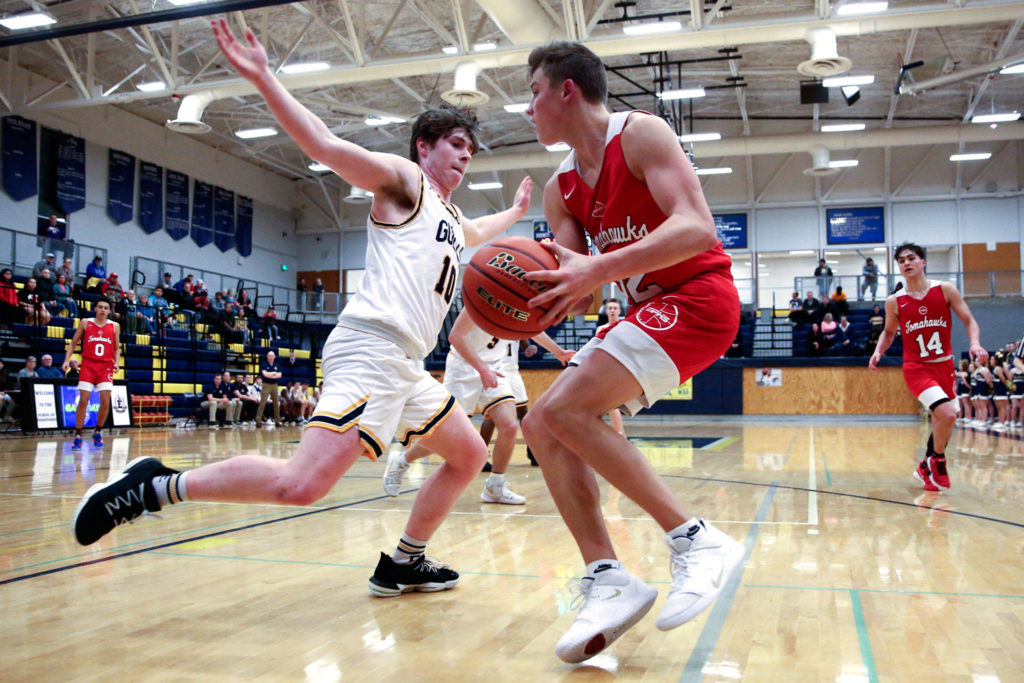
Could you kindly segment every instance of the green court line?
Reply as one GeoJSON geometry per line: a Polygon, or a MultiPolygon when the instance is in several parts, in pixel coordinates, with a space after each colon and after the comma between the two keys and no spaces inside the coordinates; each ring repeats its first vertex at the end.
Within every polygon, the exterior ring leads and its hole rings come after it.
{"type": "Polygon", "coordinates": [[[739,441],[739,437],[724,437],[701,448],[700,450],[713,451],[719,451],[732,444],[739,441]]]}
{"type": "Polygon", "coordinates": [[[955,597],[967,597],[1013,599],[1024,599],[1024,595],[1005,594],[966,593],[916,590],[896,590],[861,588],[855,589],[835,587],[797,586],[752,584],[747,584],[745,588],[758,589],[826,591],[843,591],[856,590],[861,593],[872,593],[898,595],[913,595],[955,597]]]}
{"type": "Polygon", "coordinates": [[[821,450],[821,455],[823,462],[825,472],[826,476],[827,485],[830,486],[832,485],[832,481],[830,476],[830,472],[828,467],[826,454],[824,447],[821,450]]]}
{"type": "Polygon", "coordinates": [[[849,593],[854,616],[862,658],[868,678],[870,683],[877,683],[878,676],[874,660],[860,599],[859,591],[850,589],[849,593]]]}
{"type": "MultiPolygon", "coordinates": [[[[116,546],[105,550],[106,553],[116,553],[138,546],[187,535],[200,534],[222,528],[263,520],[277,516],[294,514],[296,510],[307,509],[288,506],[281,506],[281,510],[263,515],[236,520],[196,529],[191,529],[172,534],[149,538],[135,542],[116,546]]],[[[0,575],[19,571],[87,557],[95,555],[95,552],[84,552],[0,571],[0,575]]],[[[364,498],[366,494],[326,501],[322,501],[313,509],[327,507],[348,501],[364,498]]],[[[70,530],[70,521],[64,525],[57,525],[58,527],[65,526],[70,530]]]]}
{"type": "Polygon", "coordinates": [[[703,679],[703,671],[710,660],[730,611],[736,593],[742,580],[746,561],[752,552],[760,531],[760,522],[764,521],[771,506],[776,489],[774,481],[772,485],[767,491],[747,535],[744,543],[746,550],[743,562],[733,574],[717,599],[694,647],[679,680],[688,683],[692,682],[697,683],[703,679]]]}

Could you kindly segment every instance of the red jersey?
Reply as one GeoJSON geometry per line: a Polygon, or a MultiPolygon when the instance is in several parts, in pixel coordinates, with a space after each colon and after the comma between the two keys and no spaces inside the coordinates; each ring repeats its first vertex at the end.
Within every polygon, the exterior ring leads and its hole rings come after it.
{"type": "Polygon", "coordinates": [[[914,298],[904,289],[897,293],[897,312],[900,330],[903,340],[903,362],[935,362],[952,358],[951,330],[952,326],[952,316],[949,304],[941,288],[941,283],[929,281],[930,286],[924,297],[920,299],[914,298]]]}
{"type": "MultiPolygon", "coordinates": [[[[584,228],[600,252],[611,252],[637,242],[667,219],[652,196],[646,184],[638,180],[627,167],[621,145],[621,132],[631,114],[649,115],[645,112],[622,112],[611,114],[606,135],[606,149],[599,177],[594,189],[583,182],[576,166],[574,152],[569,154],[556,171],[559,186],[566,208],[584,228]]],[[[619,283],[633,304],[647,300],[663,292],[672,291],[702,273],[718,271],[731,278],[731,261],[719,242],[714,248],[662,269],[635,276],[619,283]]]]}
{"type": "Polygon", "coordinates": [[[103,364],[113,364],[115,359],[115,353],[117,341],[114,330],[114,323],[108,320],[103,326],[96,324],[94,320],[87,320],[85,327],[85,331],[82,342],[82,354],[83,360],[103,364]]]}

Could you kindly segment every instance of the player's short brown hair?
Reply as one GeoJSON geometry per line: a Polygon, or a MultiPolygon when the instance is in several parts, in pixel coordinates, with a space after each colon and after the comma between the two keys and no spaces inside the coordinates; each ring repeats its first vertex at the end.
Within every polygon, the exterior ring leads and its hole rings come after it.
{"type": "Polygon", "coordinates": [[[603,103],[607,98],[607,83],[604,65],[597,55],[580,43],[567,41],[554,41],[533,49],[528,57],[529,73],[531,78],[538,68],[542,68],[552,86],[557,86],[570,78],[578,87],[587,101],[593,103],[603,103]]]}
{"type": "Polygon", "coordinates": [[[903,251],[910,251],[914,253],[923,260],[926,258],[925,253],[923,248],[915,243],[909,242],[905,242],[896,247],[894,254],[894,260],[898,259],[903,251]]]}
{"type": "Polygon", "coordinates": [[[432,146],[439,139],[448,135],[454,130],[461,129],[465,131],[471,140],[471,150],[474,155],[479,151],[479,143],[477,137],[478,126],[474,117],[455,109],[444,107],[424,111],[418,116],[413,124],[410,142],[410,151],[409,158],[414,162],[419,163],[417,141],[422,139],[432,146]]]}

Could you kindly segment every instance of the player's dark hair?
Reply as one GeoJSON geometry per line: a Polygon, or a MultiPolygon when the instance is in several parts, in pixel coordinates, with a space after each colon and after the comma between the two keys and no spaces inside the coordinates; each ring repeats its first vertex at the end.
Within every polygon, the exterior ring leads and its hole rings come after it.
{"type": "Polygon", "coordinates": [[[905,242],[896,247],[894,254],[894,260],[898,260],[898,259],[903,251],[910,251],[916,254],[920,259],[925,259],[925,253],[923,248],[915,243],[909,242],[905,242]]]}
{"type": "Polygon", "coordinates": [[[453,131],[459,129],[464,130],[471,140],[471,150],[474,155],[479,149],[479,143],[477,137],[478,125],[476,119],[471,114],[447,107],[442,107],[425,111],[419,115],[413,123],[410,141],[410,152],[409,157],[413,162],[420,163],[417,148],[417,141],[422,139],[431,146],[439,139],[448,135],[453,131]]]}
{"type": "Polygon", "coordinates": [[[94,303],[94,308],[100,304],[106,304],[108,308],[112,310],[112,306],[110,302],[106,299],[100,299],[94,303]]]}
{"type": "Polygon", "coordinates": [[[607,98],[607,84],[605,68],[599,57],[581,43],[566,41],[554,41],[533,49],[528,57],[529,71],[531,78],[538,68],[542,68],[552,86],[560,86],[565,80],[570,79],[578,86],[585,100],[592,103],[603,103],[607,98]]]}

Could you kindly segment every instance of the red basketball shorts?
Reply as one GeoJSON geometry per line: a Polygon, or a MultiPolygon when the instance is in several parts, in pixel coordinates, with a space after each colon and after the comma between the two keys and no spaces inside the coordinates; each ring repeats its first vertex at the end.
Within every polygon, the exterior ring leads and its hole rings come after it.
{"type": "Polygon", "coordinates": [[[956,404],[955,383],[955,368],[952,360],[931,363],[909,362],[905,360],[903,366],[904,379],[909,390],[922,404],[926,408],[931,409],[939,400],[948,399],[956,404]]]}
{"type": "Polygon", "coordinates": [[[78,386],[79,390],[111,390],[113,387],[113,364],[102,364],[88,361],[84,361],[81,367],[78,386]]]}

